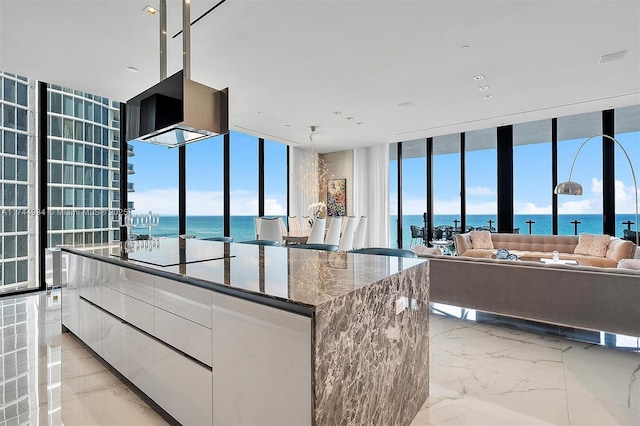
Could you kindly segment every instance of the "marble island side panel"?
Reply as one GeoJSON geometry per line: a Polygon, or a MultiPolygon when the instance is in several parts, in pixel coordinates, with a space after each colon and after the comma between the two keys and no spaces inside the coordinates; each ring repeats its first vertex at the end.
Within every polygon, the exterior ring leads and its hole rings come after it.
{"type": "MultiPolygon", "coordinates": [[[[428,314],[429,284],[428,261],[408,269],[399,268],[399,272],[316,307],[313,345],[314,357],[314,389],[315,399],[314,424],[321,425],[329,424],[338,425],[350,424],[409,425],[429,395],[429,321],[428,314]]],[[[367,261],[372,263],[371,267],[392,266],[403,259],[370,257],[359,266],[365,270],[367,261]]]]}

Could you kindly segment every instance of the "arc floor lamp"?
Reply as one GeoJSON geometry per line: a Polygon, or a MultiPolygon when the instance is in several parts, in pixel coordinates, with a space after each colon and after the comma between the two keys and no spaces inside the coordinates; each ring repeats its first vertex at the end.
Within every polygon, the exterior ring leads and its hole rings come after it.
{"type": "Polygon", "coordinates": [[[579,183],[571,181],[572,172],[581,149],[591,140],[598,137],[602,137],[610,140],[619,146],[625,155],[630,167],[633,180],[633,184],[635,196],[635,234],[636,250],[640,247],[639,243],[638,224],[638,188],[634,169],[630,158],[627,152],[621,143],[613,137],[604,134],[600,135],[595,135],[588,138],[582,143],[575,154],[569,175],[568,181],[558,184],[555,188],[554,193],[560,195],[572,195],[581,196],[583,193],[583,187],[579,183]]]}

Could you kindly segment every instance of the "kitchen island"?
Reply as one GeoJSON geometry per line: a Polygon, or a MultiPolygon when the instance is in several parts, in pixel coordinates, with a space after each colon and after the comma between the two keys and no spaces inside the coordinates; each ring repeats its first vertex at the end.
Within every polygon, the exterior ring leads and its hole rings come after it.
{"type": "Polygon", "coordinates": [[[61,248],[67,258],[68,280],[62,291],[62,324],[169,415],[182,424],[265,425],[409,424],[428,396],[428,262],[424,260],[223,243],[190,239],[163,239],[158,242],[136,242],[133,248],[117,244],[107,247],[61,248]]]}

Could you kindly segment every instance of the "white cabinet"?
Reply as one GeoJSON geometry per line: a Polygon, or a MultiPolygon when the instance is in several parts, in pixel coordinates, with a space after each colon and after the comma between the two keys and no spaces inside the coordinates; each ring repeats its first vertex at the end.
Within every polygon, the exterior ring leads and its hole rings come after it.
{"type": "Polygon", "coordinates": [[[311,319],[306,317],[194,286],[69,253],[69,282],[63,289],[62,323],[137,387],[183,425],[300,425],[312,423],[311,344],[311,319]]]}
{"type": "Polygon", "coordinates": [[[185,426],[193,426],[212,425],[212,371],[194,362],[172,349],[157,342],[155,356],[155,401],[165,410],[185,426]]]}
{"type": "Polygon", "coordinates": [[[125,330],[126,335],[127,361],[127,372],[126,377],[147,395],[152,399],[156,401],[155,376],[155,354],[156,348],[163,345],[150,337],[144,334],[132,327],[127,326],[125,330]]]}
{"type": "Polygon", "coordinates": [[[311,364],[311,319],[302,316],[222,294],[213,293],[213,361],[213,425],[306,425],[312,423],[311,364]]]}
{"type": "Polygon", "coordinates": [[[211,328],[212,295],[212,291],[210,290],[167,279],[156,277],[155,284],[155,306],[206,327],[211,328]]]}
{"type": "Polygon", "coordinates": [[[102,319],[103,347],[102,357],[112,366],[127,378],[127,359],[128,357],[126,341],[126,329],[128,328],[125,323],[111,315],[104,313],[102,319]]]}
{"type": "Polygon", "coordinates": [[[103,312],[95,306],[81,299],[80,299],[78,304],[79,310],[79,326],[76,335],[99,355],[102,355],[102,318],[103,312]]]}
{"type": "Polygon", "coordinates": [[[208,366],[212,366],[212,333],[211,329],[155,307],[155,335],[161,340],[169,344],[179,350],[193,357],[208,366]]]}
{"type": "Polygon", "coordinates": [[[150,334],[154,334],[154,308],[152,304],[144,302],[140,300],[106,286],[102,288],[102,307],[106,310],[150,334]]]}

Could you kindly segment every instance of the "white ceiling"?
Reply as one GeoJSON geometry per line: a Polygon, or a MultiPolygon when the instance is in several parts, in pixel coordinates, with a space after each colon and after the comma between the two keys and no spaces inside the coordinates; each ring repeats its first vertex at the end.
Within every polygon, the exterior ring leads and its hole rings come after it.
{"type": "MultiPolygon", "coordinates": [[[[309,146],[309,125],[319,126],[313,144],[323,152],[440,135],[640,104],[640,1],[494,0],[459,1],[455,0],[394,1],[228,0],[191,27],[192,80],[217,88],[229,87],[231,129],[297,146],[309,146]],[[626,50],[622,60],[599,64],[600,56],[626,50]],[[483,81],[474,81],[474,75],[485,74],[483,81]],[[484,84],[490,88],[482,93],[478,88],[484,84]],[[409,101],[413,106],[399,106],[409,101]]],[[[0,69],[124,101],[159,81],[159,18],[142,11],[147,4],[158,7],[158,0],[0,0],[0,69]],[[125,67],[137,67],[138,73],[127,72],[125,67]]],[[[171,37],[181,29],[181,0],[168,0],[169,75],[182,68],[182,39],[171,37]]],[[[195,19],[220,0],[192,0],[191,21],[195,19]]]]}

